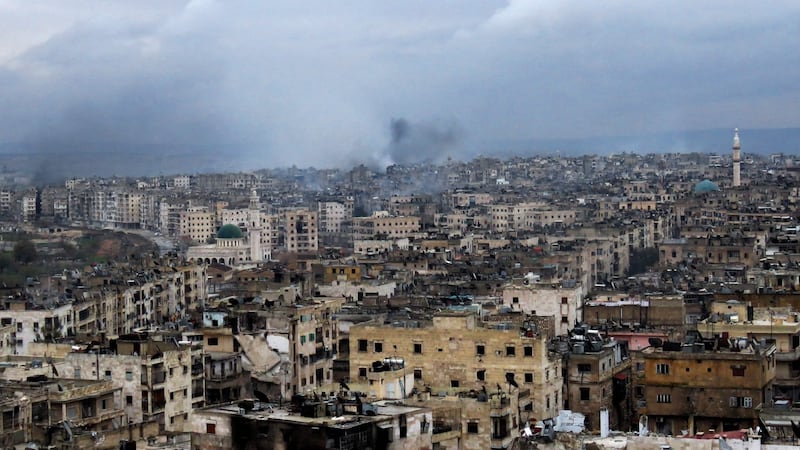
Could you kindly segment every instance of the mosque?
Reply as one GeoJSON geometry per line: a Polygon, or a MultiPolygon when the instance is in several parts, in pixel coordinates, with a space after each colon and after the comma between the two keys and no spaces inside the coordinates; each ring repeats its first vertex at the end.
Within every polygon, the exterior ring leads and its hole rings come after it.
{"type": "Polygon", "coordinates": [[[269,233],[263,233],[265,225],[269,227],[269,216],[261,213],[260,200],[255,190],[253,190],[250,197],[250,205],[246,210],[230,211],[238,215],[243,215],[241,225],[246,226],[247,234],[237,224],[227,223],[220,227],[215,237],[215,242],[212,244],[192,246],[187,249],[187,257],[189,261],[208,264],[223,264],[231,266],[268,261],[271,257],[271,247],[269,243],[269,233]]]}
{"type": "MultiPolygon", "coordinates": [[[[741,177],[740,173],[741,167],[741,147],[738,127],[734,130],[733,147],[732,145],[733,156],[733,176],[732,187],[737,188],[741,186],[741,177]]],[[[715,183],[708,179],[705,179],[694,186],[694,194],[706,194],[711,192],[715,192],[720,190],[719,186],[715,183]]]]}

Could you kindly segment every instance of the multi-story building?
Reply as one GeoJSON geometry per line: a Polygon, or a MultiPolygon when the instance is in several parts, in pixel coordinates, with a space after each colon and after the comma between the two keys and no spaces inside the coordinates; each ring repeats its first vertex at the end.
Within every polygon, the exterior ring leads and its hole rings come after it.
{"type": "Polygon", "coordinates": [[[37,213],[37,191],[34,189],[23,194],[21,201],[21,221],[26,222],[30,222],[36,219],[37,213]]]}
{"type": "Polygon", "coordinates": [[[531,323],[500,322],[491,324],[481,323],[473,313],[438,313],[429,324],[416,321],[395,321],[391,326],[369,322],[351,326],[349,339],[350,355],[350,383],[354,389],[369,391],[369,376],[375,362],[388,358],[403,358],[406,370],[414,374],[416,389],[434,392],[502,391],[517,394],[521,409],[531,412],[531,417],[554,417],[559,408],[562,382],[561,358],[549,352],[546,345],[548,337],[537,332],[531,323]]]}
{"type": "Polygon", "coordinates": [[[379,239],[393,239],[410,237],[420,230],[420,218],[413,216],[394,217],[388,215],[388,212],[375,212],[371,217],[358,217],[353,219],[353,232],[354,240],[379,239]]]}
{"type": "Polygon", "coordinates": [[[319,215],[319,231],[326,233],[338,233],[342,231],[342,226],[345,221],[351,219],[347,214],[347,209],[344,204],[337,202],[320,202],[318,207],[319,215]]]}
{"type": "Polygon", "coordinates": [[[189,239],[195,243],[205,243],[211,238],[215,236],[218,228],[215,213],[206,207],[193,207],[180,213],[180,228],[179,235],[189,239]]]}
{"type": "Polygon", "coordinates": [[[318,223],[318,212],[305,209],[293,209],[284,212],[284,232],[285,236],[284,240],[286,250],[291,253],[304,252],[316,252],[319,248],[318,223]]]}
{"type": "Polygon", "coordinates": [[[553,316],[555,320],[555,335],[567,335],[574,326],[583,321],[583,304],[585,292],[582,284],[570,283],[559,285],[554,285],[550,283],[538,283],[529,277],[523,282],[515,282],[504,286],[502,292],[503,304],[510,306],[513,310],[537,316],[553,316]]]}
{"type": "Polygon", "coordinates": [[[116,341],[117,353],[121,355],[139,356],[141,368],[141,408],[143,421],[155,420],[160,424],[162,431],[183,431],[188,422],[193,406],[202,401],[202,397],[194,398],[192,367],[195,355],[202,352],[202,347],[179,343],[175,340],[163,341],[154,341],[146,334],[132,334],[122,336],[116,341]]]}
{"type": "Polygon", "coordinates": [[[586,417],[586,427],[591,430],[600,430],[600,411],[604,409],[609,412],[609,427],[615,430],[628,430],[631,424],[632,404],[629,389],[629,383],[631,362],[628,352],[627,343],[606,339],[596,330],[580,329],[580,334],[574,334],[570,340],[570,349],[566,355],[567,376],[564,381],[565,385],[566,409],[581,413],[586,417]]]}
{"type": "Polygon", "coordinates": [[[690,435],[711,430],[725,430],[753,428],[758,427],[758,410],[772,400],[772,386],[776,376],[776,349],[774,344],[763,345],[749,340],[743,348],[719,349],[719,340],[714,340],[684,344],[676,343],[666,343],[661,347],[650,347],[641,352],[642,363],[636,367],[636,377],[634,391],[640,416],[646,415],[650,430],[664,434],[676,434],[686,429],[690,435]]]}
{"type": "Polygon", "coordinates": [[[800,401],[800,393],[797,388],[797,381],[800,376],[800,322],[797,314],[788,307],[753,307],[747,303],[734,300],[712,302],[710,316],[697,323],[697,331],[703,336],[724,338],[723,346],[740,346],[753,339],[761,343],[775,343],[776,375],[773,387],[773,398],[767,400],[786,400],[793,404],[800,401]]]}
{"type": "Polygon", "coordinates": [[[29,354],[29,344],[46,339],[56,339],[74,335],[75,331],[73,324],[73,312],[72,305],[68,303],[59,305],[51,309],[35,308],[29,305],[23,300],[5,300],[4,309],[0,309],[0,323],[4,326],[12,326],[16,328],[11,336],[14,353],[24,355],[29,354]]]}

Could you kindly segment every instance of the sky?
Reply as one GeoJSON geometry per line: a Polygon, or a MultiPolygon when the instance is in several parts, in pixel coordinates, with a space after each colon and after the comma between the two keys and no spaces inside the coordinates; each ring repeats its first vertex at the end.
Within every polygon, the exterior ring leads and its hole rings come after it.
{"type": "Polygon", "coordinates": [[[120,165],[136,159],[157,165],[161,154],[219,155],[225,169],[296,166],[345,167],[360,163],[378,166],[493,153],[495,143],[531,139],[572,139],[736,127],[748,129],[800,127],[800,1],[556,1],[436,0],[377,1],[119,0],[0,0],[0,143],[19,145],[28,151],[59,155],[77,151],[110,153],[120,165]]]}

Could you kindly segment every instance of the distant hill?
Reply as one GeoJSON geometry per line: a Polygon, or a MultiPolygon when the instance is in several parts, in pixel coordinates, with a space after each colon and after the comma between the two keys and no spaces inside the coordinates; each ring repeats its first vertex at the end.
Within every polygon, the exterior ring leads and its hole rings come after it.
{"type": "MultiPolygon", "coordinates": [[[[558,152],[563,155],[572,156],[584,154],[604,154],[624,152],[645,154],[652,153],[692,152],[711,153],[730,153],[732,143],[733,129],[707,129],[705,130],[681,131],[635,136],[619,136],[573,139],[532,139],[486,142],[482,153],[497,155],[520,155],[540,153],[552,154],[558,152]]],[[[775,129],[739,129],[743,153],[769,154],[773,153],[800,154],[800,128],[777,128],[775,129]]]]}

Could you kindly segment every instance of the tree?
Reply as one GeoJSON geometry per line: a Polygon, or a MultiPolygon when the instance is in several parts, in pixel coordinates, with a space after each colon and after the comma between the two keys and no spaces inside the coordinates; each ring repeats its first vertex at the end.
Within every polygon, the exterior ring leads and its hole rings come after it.
{"type": "Polygon", "coordinates": [[[31,263],[37,259],[38,255],[35,245],[32,241],[25,239],[16,242],[13,251],[15,261],[22,263],[31,263]]]}

